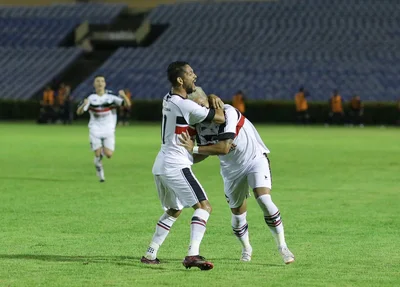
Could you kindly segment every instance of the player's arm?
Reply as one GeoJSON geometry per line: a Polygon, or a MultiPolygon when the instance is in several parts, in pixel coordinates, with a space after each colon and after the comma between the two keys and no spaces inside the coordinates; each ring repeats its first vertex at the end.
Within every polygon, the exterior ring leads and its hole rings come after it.
{"type": "MultiPolygon", "coordinates": [[[[204,146],[195,146],[193,141],[190,136],[189,133],[183,133],[180,137],[180,145],[182,146],[196,157],[200,155],[206,156],[213,155],[225,155],[235,148],[235,146],[233,143],[233,139],[229,138],[225,139],[221,139],[220,141],[215,144],[204,146]]],[[[201,158],[200,156],[199,159],[201,158]]]]}
{"type": "Polygon", "coordinates": [[[222,109],[224,108],[224,104],[222,100],[217,96],[215,94],[211,94],[209,95],[208,96],[208,101],[211,108],[218,109],[222,109]]]}
{"type": "Polygon", "coordinates": [[[239,112],[231,106],[227,106],[224,111],[225,125],[219,127],[223,130],[219,132],[217,138],[218,142],[214,144],[210,145],[201,146],[193,147],[191,151],[195,154],[212,155],[224,155],[228,154],[231,150],[235,148],[233,141],[236,136],[236,127],[238,120],[241,116],[239,112]]]}
{"type": "Polygon", "coordinates": [[[181,106],[186,120],[190,125],[194,125],[205,121],[210,122],[214,122],[218,124],[222,124],[225,122],[225,118],[223,109],[216,109],[203,107],[196,103],[190,100],[185,100],[181,106]]]}
{"type": "Polygon", "coordinates": [[[123,101],[124,102],[120,103],[127,107],[129,107],[127,108],[131,107],[131,102],[129,98],[128,98],[123,90],[120,90],[119,93],[120,96],[122,97],[123,101]]]}
{"type": "Polygon", "coordinates": [[[78,106],[77,111],[76,110],[77,115],[81,115],[86,111],[87,111],[89,104],[89,102],[88,98],[85,98],[82,103],[78,106]]]}

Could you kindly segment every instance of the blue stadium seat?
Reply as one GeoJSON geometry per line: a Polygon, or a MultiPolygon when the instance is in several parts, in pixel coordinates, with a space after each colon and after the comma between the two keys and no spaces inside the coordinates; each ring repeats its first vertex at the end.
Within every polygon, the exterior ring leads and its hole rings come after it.
{"type": "Polygon", "coordinates": [[[17,99],[28,99],[41,90],[46,84],[50,82],[56,77],[68,66],[81,55],[82,51],[76,48],[10,48],[0,47],[0,81],[2,90],[7,92],[1,93],[2,98],[17,99]]]}
{"type": "MultiPolygon", "coordinates": [[[[160,99],[170,88],[165,74],[167,66],[171,61],[186,60],[192,65],[199,77],[198,84],[204,87],[207,91],[216,93],[225,98],[230,98],[237,89],[245,89],[248,97],[256,99],[280,99],[291,100],[300,85],[305,85],[312,96],[312,100],[327,101],[333,89],[338,88],[345,98],[357,92],[364,100],[378,101],[391,101],[400,97],[400,83],[397,79],[400,72],[400,19],[397,14],[400,9],[400,0],[332,0],[328,2],[317,0],[281,0],[277,2],[184,3],[173,5],[163,5],[155,8],[148,17],[153,24],[169,24],[168,30],[149,48],[120,48],[96,73],[101,72],[113,80],[109,83],[118,88],[128,87],[136,97],[146,99],[160,99]]],[[[90,77],[73,92],[78,97],[83,97],[93,84],[90,77]]]]}

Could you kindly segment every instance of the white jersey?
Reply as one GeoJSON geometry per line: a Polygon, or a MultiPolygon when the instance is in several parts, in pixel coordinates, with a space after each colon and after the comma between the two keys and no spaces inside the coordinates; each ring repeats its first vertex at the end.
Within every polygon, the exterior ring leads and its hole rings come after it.
{"type": "Polygon", "coordinates": [[[168,170],[175,169],[182,169],[186,167],[190,167],[193,163],[193,156],[183,147],[178,145],[179,143],[179,135],[187,131],[190,125],[194,125],[206,121],[210,121],[214,118],[215,110],[203,107],[188,99],[183,98],[178,95],[169,93],[164,97],[163,102],[161,133],[161,141],[162,139],[161,149],[156,158],[152,171],[154,175],[162,175],[168,173],[168,170]]]}
{"type": "Polygon", "coordinates": [[[224,105],[224,110],[226,122],[224,124],[220,125],[213,123],[202,123],[195,126],[196,130],[196,141],[199,146],[214,144],[220,140],[232,139],[235,146],[237,147],[226,155],[221,155],[219,156],[221,168],[221,173],[224,178],[233,178],[239,175],[247,166],[254,159],[258,157],[262,157],[270,152],[263,142],[257,131],[251,122],[247,119],[236,109],[229,105],[224,105]]]}
{"type": "Polygon", "coordinates": [[[88,125],[90,133],[99,137],[105,137],[113,135],[115,131],[116,123],[116,107],[122,105],[123,99],[119,97],[114,95],[109,91],[106,90],[106,93],[101,96],[95,94],[91,94],[87,97],[88,103],[84,108],[85,111],[89,110],[90,116],[90,120],[88,125]]]}

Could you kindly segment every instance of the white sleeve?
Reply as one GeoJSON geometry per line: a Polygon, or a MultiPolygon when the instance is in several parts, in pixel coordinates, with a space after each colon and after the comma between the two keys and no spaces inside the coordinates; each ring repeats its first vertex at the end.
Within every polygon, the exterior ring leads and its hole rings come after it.
{"type": "Polygon", "coordinates": [[[181,109],[182,112],[185,119],[188,123],[190,125],[194,125],[198,123],[200,123],[206,120],[211,121],[214,117],[215,113],[215,109],[209,109],[205,107],[203,107],[194,102],[190,100],[183,100],[180,105],[181,109]]]}
{"type": "Polygon", "coordinates": [[[83,110],[86,111],[89,109],[90,103],[90,97],[86,98],[88,99],[88,103],[83,107],[83,110]]]}
{"type": "Polygon", "coordinates": [[[236,136],[236,129],[238,121],[240,115],[236,109],[232,107],[228,106],[225,106],[224,110],[225,118],[225,123],[221,125],[220,126],[218,133],[218,140],[234,139],[236,136]]]}
{"type": "Polygon", "coordinates": [[[116,105],[121,106],[124,101],[124,99],[120,97],[113,95],[112,94],[113,101],[116,105]]]}

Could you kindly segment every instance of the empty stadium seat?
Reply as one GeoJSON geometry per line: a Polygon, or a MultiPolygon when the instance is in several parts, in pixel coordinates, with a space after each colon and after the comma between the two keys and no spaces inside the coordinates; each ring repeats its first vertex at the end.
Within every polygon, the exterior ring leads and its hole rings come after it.
{"type": "MultiPolygon", "coordinates": [[[[154,24],[169,24],[168,28],[151,47],[138,49],[121,48],[96,72],[108,76],[110,85],[116,88],[128,87],[136,97],[146,99],[159,99],[168,91],[169,85],[166,78],[166,67],[173,60],[186,60],[192,65],[199,77],[198,84],[203,86],[207,91],[216,93],[228,99],[238,89],[246,90],[248,97],[255,99],[282,99],[291,100],[300,85],[305,85],[310,92],[312,100],[326,101],[333,89],[338,88],[345,98],[357,92],[364,100],[379,101],[390,101],[398,98],[400,94],[400,83],[397,79],[400,72],[400,17],[399,19],[400,2],[396,0],[333,0],[329,1],[311,0],[282,0],[270,2],[188,3],[159,6],[150,13],[149,20],[154,24]]],[[[79,97],[83,97],[93,84],[91,77],[76,89],[75,94],[79,97]]]]}
{"type": "Polygon", "coordinates": [[[56,77],[82,53],[81,49],[75,48],[8,48],[0,47],[0,79],[1,87],[4,92],[0,94],[3,98],[10,99],[18,99],[23,100],[31,98],[35,94],[39,92],[44,86],[56,77]]]}

